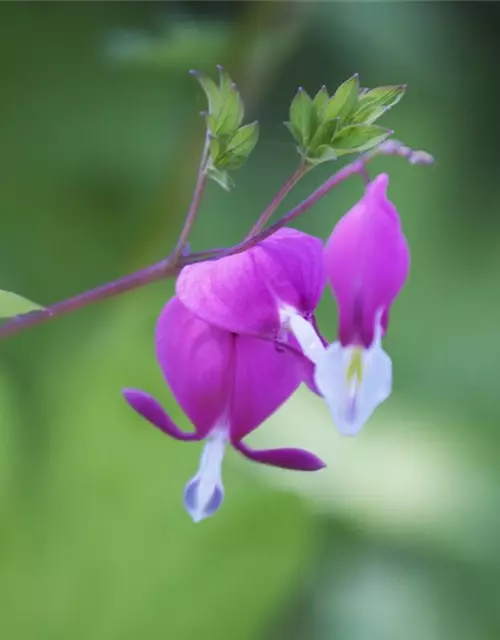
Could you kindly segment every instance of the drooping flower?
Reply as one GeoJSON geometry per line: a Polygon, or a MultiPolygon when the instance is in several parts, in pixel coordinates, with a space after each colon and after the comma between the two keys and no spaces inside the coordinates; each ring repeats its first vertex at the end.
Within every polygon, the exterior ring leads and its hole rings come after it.
{"type": "Polygon", "coordinates": [[[126,400],[136,411],[166,434],[178,440],[191,441],[205,441],[198,471],[185,487],[184,504],[194,521],[199,521],[213,514],[222,503],[224,492],[221,475],[222,462],[226,445],[230,444],[245,456],[257,462],[284,468],[309,471],[320,470],[324,465],[321,460],[311,453],[300,449],[253,450],[242,440],[282,405],[300,384],[303,378],[302,356],[290,350],[279,351],[272,341],[237,335],[214,326],[198,318],[175,297],[165,307],[158,320],[156,332],[156,355],[164,376],[176,399],[194,426],[194,432],[186,433],[175,424],[156,400],[142,391],[129,389],[123,391],[126,400]]]}
{"type": "Polygon", "coordinates": [[[410,264],[410,254],[397,211],[386,195],[389,177],[382,173],[367,186],[364,196],[336,225],[327,243],[325,251],[325,265],[328,279],[337,302],[339,317],[339,339],[325,349],[313,331],[298,318],[293,318],[292,325],[304,351],[316,365],[314,377],[318,389],[328,403],[334,422],[342,434],[355,435],[365,423],[378,405],[390,396],[392,385],[392,362],[382,348],[381,341],[387,330],[390,308],[406,281],[410,264]]]}
{"type": "MultiPolygon", "coordinates": [[[[177,279],[176,292],[182,303],[201,319],[217,327],[242,335],[269,338],[292,347],[300,348],[291,327],[291,319],[295,317],[302,318],[307,326],[316,327],[314,313],[326,284],[323,251],[323,243],[320,239],[291,228],[283,228],[244,252],[208,262],[204,262],[186,266],[177,279]]],[[[313,377],[314,370],[310,359],[302,358],[303,379],[313,391],[317,392],[313,377]]]]}

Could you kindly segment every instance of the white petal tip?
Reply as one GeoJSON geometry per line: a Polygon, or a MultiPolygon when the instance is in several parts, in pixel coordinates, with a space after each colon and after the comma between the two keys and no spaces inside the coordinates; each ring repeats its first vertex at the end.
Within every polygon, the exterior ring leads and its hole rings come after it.
{"type": "Polygon", "coordinates": [[[194,523],[198,523],[213,515],[220,507],[223,501],[224,495],[224,491],[221,484],[214,484],[207,493],[207,488],[201,484],[199,478],[195,477],[186,486],[184,493],[184,505],[187,511],[194,523]]]}
{"type": "Polygon", "coordinates": [[[344,424],[336,422],[336,427],[339,433],[343,436],[352,438],[358,435],[362,428],[363,428],[364,424],[358,425],[344,424]]]}
{"type": "Polygon", "coordinates": [[[191,518],[194,523],[198,523],[205,519],[209,516],[207,516],[201,513],[190,513],[191,518]]]}

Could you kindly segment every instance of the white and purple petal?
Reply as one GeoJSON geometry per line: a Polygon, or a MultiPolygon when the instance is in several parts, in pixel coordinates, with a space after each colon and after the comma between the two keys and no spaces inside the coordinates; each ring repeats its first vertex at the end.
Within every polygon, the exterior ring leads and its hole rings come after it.
{"type": "Polygon", "coordinates": [[[207,439],[203,449],[197,474],[187,483],[184,492],[184,505],[194,522],[198,522],[214,514],[221,506],[224,496],[224,490],[222,480],[222,466],[227,438],[227,430],[220,429],[213,432],[207,439]]]}
{"type": "Polygon", "coordinates": [[[356,435],[372,415],[376,408],[390,396],[392,388],[392,363],[390,358],[381,346],[380,338],[377,338],[370,349],[355,347],[343,347],[340,342],[335,342],[327,348],[322,358],[318,361],[315,371],[315,381],[329,408],[335,425],[341,434],[349,436],[356,435]]]}

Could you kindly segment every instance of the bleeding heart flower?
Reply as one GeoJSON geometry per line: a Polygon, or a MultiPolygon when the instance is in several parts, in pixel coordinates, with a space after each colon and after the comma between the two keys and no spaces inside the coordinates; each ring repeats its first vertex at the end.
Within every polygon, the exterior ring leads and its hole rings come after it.
{"type": "Polygon", "coordinates": [[[387,174],[381,174],[367,186],[364,196],[336,225],[327,243],[325,251],[325,267],[332,290],[337,300],[339,315],[339,340],[326,348],[311,327],[297,317],[292,318],[291,326],[304,352],[316,365],[314,377],[318,389],[327,402],[336,425],[343,434],[354,435],[360,430],[378,405],[390,396],[392,385],[392,362],[382,348],[381,341],[387,330],[390,308],[406,281],[410,264],[410,254],[397,211],[386,195],[389,179],[387,174]]]}
{"type": "Polygon", "coordinates": [[[191,441],[205,440],[205,444],[197,473],[186,486],[184,494],[185,507],[195,521],[199,521],[213,514],[221,505],[224,493],[221,475],[221,469],[225,448],[228,443],[248,458],[261,463],[289,469],[313,471],[323,468],[325,463],[311,453],[300,449],[252,450],[242,439],[253,431],[285,402],[303,380],[303,356],[292,349],[279,350],[273,341],[238,335],[212,325],[199,318],[174,297],[165,307],[159,318],[156,331],[156,355],[166,380],[178,402],[194,426],[194,432],[186,433],[176,426],[157,401],[142,391],[127,389],[123,391],[126,400],[135,410],[166,434],[178,440],[191,441]]]}
{"type": "MultiPolygon", "coordinates": [[[[240,335],[269,338],[291,346],[298,346],[290,326],[291,317],[299,317],[316,328],[314,313],[326,284],[323,251],[323,243],[320,239],[291,228],[282,228],[274,234],[244,252],[219,259],[190,265],[183,268],[177,280],[176,291],[179,300],[198,317],[212,325],[240,335]]],[[[313,367],[310,361],[304,357],[302,379],[317,393],[313,377],[313,367]]]]}

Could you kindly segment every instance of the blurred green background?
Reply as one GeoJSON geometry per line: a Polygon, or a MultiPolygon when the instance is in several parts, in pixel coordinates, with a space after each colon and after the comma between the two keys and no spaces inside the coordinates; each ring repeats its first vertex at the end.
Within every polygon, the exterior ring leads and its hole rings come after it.
{"type": "MultiPolygon", "coordinates": [[[[173,282],[159,283],[27,331],[1,343],[0,368],[0,637],[15,640],[229,639],[234,640],[495,640],[500,637],[500,393],[499,364],[500,198],[496,81],[500,8],[499,3],[445,2],[243,2],[0,3],[0,214],[1,220],[0,285],[47,305],[163,258],[173,246],[191,195],[203,139],[203,93],[187,72],[192,67],[212,73],[221,62],[240,85],[250,119],[261,121],[261,139],[246,168],[235,174],[237,188],[229,194],[210,183],[192,239],[194,251],[239,241],[298,162],[292,140],[282,124],[298,84],[314,93],[324,82],[330,90],[357,71],[363,86],[408,82],[408,96],[382,121],[409,145],[430,151],[439,160],[434,168],[412,167],[397,158],[377,159],[369,169],[391,173],[390,196],[399,209],[413,253],[411,281],[395,305],[386,346],[395,364],[394,394],[355,440],[338,437],[320,400],[302,389],[251,439],[256,444],[306,445],[328,461],[328,470],[311,475],[260,468],[229,452],[225,465],[226,502],[217,516],[195,527],[182,509],[182,489],[197,467],[200,445],[173,442],[140,420],[119,396],[122,386],[142,387],[160,398],[183,426],[188,424],[170,398],[154,358],[152,335],[157,315],[173,290],[173,282]]],[[[362,195],[362,183],[355,178],[330,194],[296,224],[299,228],[326,238],[335,222],[362,195]]],[[[324,164],[307,177],[286,200],[291,207],[325,179],[335,167],[324,164]]],[[[320,327],[331,340],[336,332],[335,305],[327,292],[319,314],[320,327]]]]}

